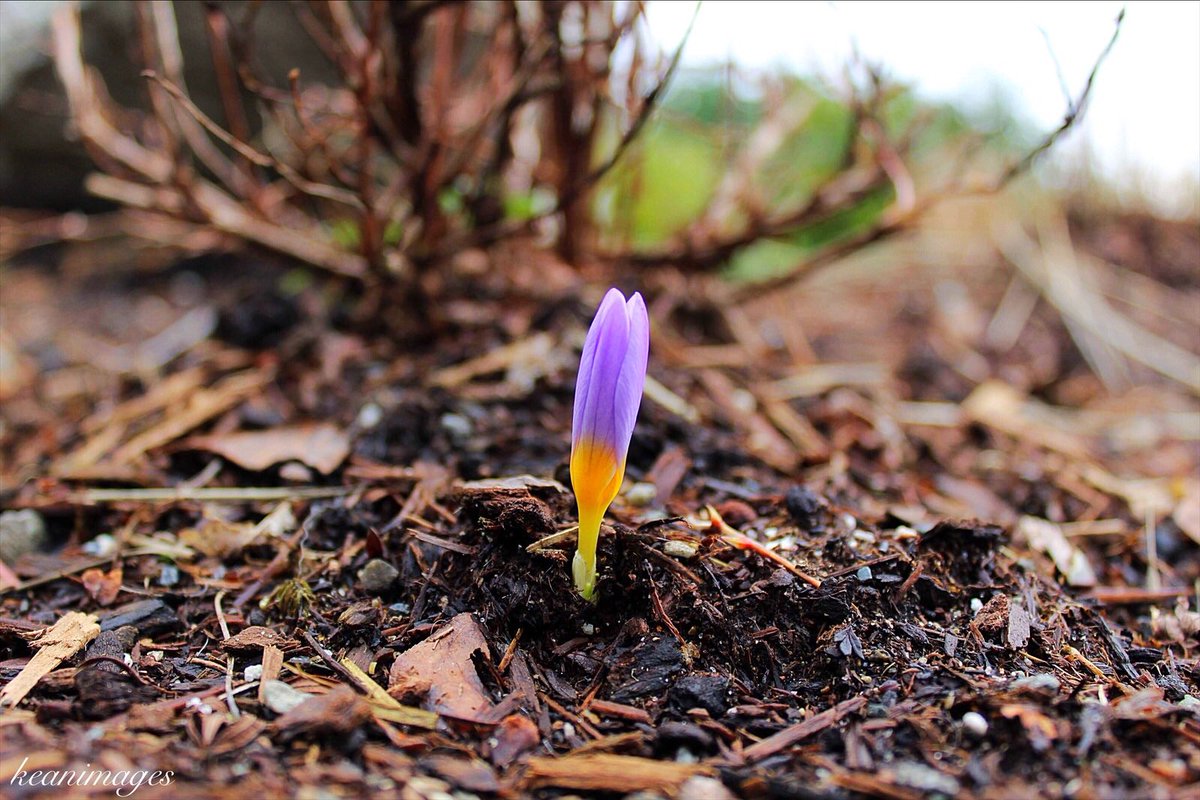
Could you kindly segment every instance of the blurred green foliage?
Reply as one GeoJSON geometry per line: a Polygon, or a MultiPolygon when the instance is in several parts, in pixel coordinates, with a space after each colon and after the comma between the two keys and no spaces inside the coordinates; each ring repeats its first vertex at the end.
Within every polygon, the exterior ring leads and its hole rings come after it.
{"type": "MultiPolygon", "coordinates": [[[[720,72],[703,72],[679,78],[650,124],[615,169],[602,180],[594,195],[593,211],[603,237],[639,252],[649,252],[666,245],[704,213],[737,151],[765,118],[764,100],[749,90],[734,90],[720,72]]],[[[792,77],[782,82],[782,102],[798,104],[800,122],[753,175],[753,185],[775,215],[804,206],[822,185],[838,174],[852,158],[853,112],[848,103],[813,83],[792,77]]],[[[972,115],[948,105],[927,103],[905,86],[887,88],[878,117],[893,142],[915,131],[905,162],[919,182],[924,172],[936,173],[949,167],[953,156],[970,137],[984,140],[983,149],[1015,154],[1031,140],[1030,127],[1017,118],[1008,99],[996,95],[972,115]]],[[[894,192],[888,187],[825,219],[797,229],[780,238],[756,242],[736,252],[727,266],[726,276],[739,281],[761,279],[788,268],[817,251],[869,228],[889,206],[894,192]]],[[[615,140],[602,143],[610,153],[615,140]]]]}

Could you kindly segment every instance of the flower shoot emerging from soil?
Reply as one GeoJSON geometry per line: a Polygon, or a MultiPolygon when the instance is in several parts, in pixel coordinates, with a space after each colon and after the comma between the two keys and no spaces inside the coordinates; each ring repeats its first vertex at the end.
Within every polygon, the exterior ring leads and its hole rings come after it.
{"type": "Polygon", "coordinates": [[[585,341],[577,381],[574,403],[570,470],[579,516],[578,546],[572,564],[575,587],[585,599],[593,600],[595,596],[597,544],[602,518],[621,486],[628,449],[642,396],[646,372],[649,342],[649,319],[641,294],[635,293],[627,300],[616,288],[609,290],[600,305],[585,341]]]}

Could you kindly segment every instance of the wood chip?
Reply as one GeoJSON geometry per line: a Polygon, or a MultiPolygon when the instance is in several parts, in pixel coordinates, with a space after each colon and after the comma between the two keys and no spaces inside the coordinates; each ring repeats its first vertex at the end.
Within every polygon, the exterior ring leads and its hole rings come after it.
{"type": "Polygon", "coordinates": [[[1086,555],[1069,541],[1059,526],[1052,522],[1029,516],[1022,516],[1017,523],[1017,535],[1024,538],[1029,547],[1050,557],[1069,585],[1081,587],[1091,587],[1097,583],[1096,575],[1086,555]]]}
{"type": "Polygon", "coordinates": [[[53,626],[42,633],[32,644],[38,651],[15,678],[0,690],[0,706],[15,706],[29,693],[44,676],[56,668],[63,661],[73,656],[84,648],[101,631],[96,616],[81,612],[69,612],[53,626]]]}
{"type": "Polygon", "coordinates": [[[866,702],[866,696],[859,695],[842,702],[837,705],[803,721],[795,724],[745,749],[742,753],[743,759],[747,762],[759,761],[783,750],[833,725],[843,717],[861,708],[866,702]]]}
{"type": "Polygon", "coordinates": [[[262,669],[258,691],[258,699],[260,703],[265,703],[265,687],[269,682],[277,680],[283,663],[284,651],[272,644],[268,644],[263,648],[261,665],[262,669]]]}
{"type": "Polygon", "coordinates": [[[226,378],[211,388],[199,390],[190,395],[188,402],[182,409],[167,416],[163,421],[124,444],[111,456],[111,463],[118,466],[127,464],[147,452],[170,443],[207,421],[236,406],[263,387],[270,377],[267,373],[256,370],[249,370],[226,378]]]}
{"type": "Polygon", "coordinates": [[[528,759],[525,777],[526,785],[530,788],[549,786],[587,791],[606,791],[626,793],[644,791],[672,794],[688,779],[699,774],[711,774],[711,768],[697,764],[676,763],[638,757],[599,753],[564,757],[536,757],[528,759]]]}
{"type": "Polygon", "coordinates": [[[588,706],[588,710],[603,716],[615,717],[645,724],[652,724],[652,720],[649,714],[643,709],[615,702],[600,699],[596,699],[588,706]]]}

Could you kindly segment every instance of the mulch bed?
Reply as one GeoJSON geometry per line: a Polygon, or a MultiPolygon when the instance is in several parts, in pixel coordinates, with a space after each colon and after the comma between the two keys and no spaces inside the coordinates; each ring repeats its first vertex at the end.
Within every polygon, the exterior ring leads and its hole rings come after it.
{"type": "MultiPolygon", "coordinates": [[[[34,514],[46,531],[10,563],[0,607],[0,703],[17,700],[0,719],[5,796],[96,792],[11,783],[18,770],[170,771],[169,785],[140,785],[137,797],[334,797],[386,793],[408,798],[639,793],[638,797],[1182,797],[1195,792],[1200,769],[1196,615],[1188,604],[1200,567],[1191,508],[1198,452],[1187,428],[1195,399],[1147,377],[1168,411],[1109,405],[1054,310],[1038,306],[1007,350],[987,350],[963,316],[997,306],[1008,277],[956,284],[954,276],[833,284],[791,304],[738,311],[694,293],[682,275],[643,275],[655,324],[649,389],[630,452],[629,483],[601,536],[599,603],[582,602],[571,587],[573,505],[566,468],[574,361],[591,297],[578,298],[572,273],[539,255],[539,270],[470,270],[438,287],[440,310],[384,307],[368,326],[332,288],[267,262],[244,274],[236,259],[191,263],[146,275],[67,280],[32,266],[9,273],[6,303],[29,304],[5,326],[26,358],[0,433],[6,513],[34,514]],[[801,321],[755,339],[757,319],[801,321]]],[[[1172,271],[1172,291],[1197,298],[1197,273],[1172,271]]],[[[520,251],[479,256],[518,265],[520,251]]]]}

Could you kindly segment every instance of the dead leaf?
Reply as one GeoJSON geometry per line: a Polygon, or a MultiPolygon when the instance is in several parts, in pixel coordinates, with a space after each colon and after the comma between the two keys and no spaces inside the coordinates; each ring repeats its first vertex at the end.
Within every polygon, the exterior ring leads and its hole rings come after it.
{"type": "Polygon", "coordinates": [[[81,576],[81,582],[88,594],[101,606],[108,606],[114,601],[120,592],[123,578],[123,570],[119,565],[107,573],[98,568],[92,568],[84,571],[81,576]]]}
{"type": "Polygon", "coordinates": [[[203,520],[198,528],[188,528],[179,533],[180,541],[207,556],[221,558],[225,558],[241,551],[258,537],[259,533],[256,526],[249,523],[233,523],[222,520],[203,520]]]}
{"type": "Polygon", "coordinates": [[[1019,439],[1048,449],[1057,451],[1072,458],[1085,459],[1088,455],[1085,445],[1065,429],[1059,411],[1028,397],[1016,388],[997,380],[988,380],[978,386],[962,404],[962,410],[971,419],[1019,439]]]}
{"type": "Polygon", "coordinates": [[[1017,535],[1025,540],[1029,547],[1050,557],[1069,585],[1081,587],[1095,586],[1097,580],[1095,573],[1086,555],[1078,548],[1072,545],[1058,525],[1050,521],[1029,516],[1021,516],[1017,526],[1017,535]]]}
{"type": "Polygon", "coordinates": [[[396,659],[389,674],[389,694],[400,699],[420,699],[424,708],[453,717],[470,720],[481,718],[492,706],[477,673],[472,659],[474,653],[481,650],[487,653],[487,643],[478,625],[468,612],[454,617],[449,624],[436,632],[423,642],[407,650],[396,659]]]}
{"type": "Polygon", "coordinates": [[[223,558],[236,554],[264,535],[275,539],[296,529],[296,520],[290,503],[284,501],[255,525],[244,522],[232,523],[217,519],[203,521],[198,528],[185,529],[179,533],[179,541],[208,556],[223,558]]]}
{"type": "Polygon", "coordinates": [[[1114,714],[1118,719],[1137,720],[1142,720],[1160,717],[1178,712],[1177,706],[1165,700],[1163,689],[1158,686],[1148,686],[1122,698],[1115,699],[1111,706],[1114,714]]]}
{"type": "Polygon", "coordinates": [[[1187,599],[1183,597],[1179,597],[1173,612],[1164,613],[1152,607],[1152,629],[1156,635],[1163,637],[1175,642],[1182,643],[1200,633],[1200,613],[1190,611],[1187,599]]]}
{"type": "Polygon", "coordinates": [[[329,474],[340,466],[350,452],[350,438],[341,430],[330,424],[318,424],[274,428],[261,431],[246,431],[190,438],[184,442],[184,447],[212,452],[248,470],[260,471],[284,461],[300,461],[324,474],[329,474]]]}
{"type": "Polygon", "coordinates": [[[261,626],[251,626],[223,641],[221,647],[228,652],[251,652],[260,651],[268,647],[274,647],[284,651],[296,647],[297,642],[269,628],[261,626]]]}

